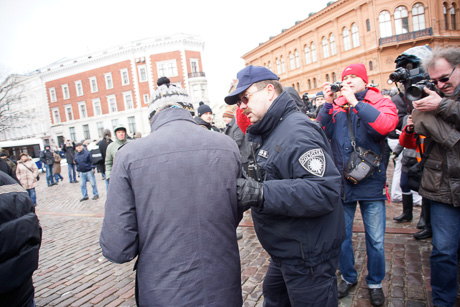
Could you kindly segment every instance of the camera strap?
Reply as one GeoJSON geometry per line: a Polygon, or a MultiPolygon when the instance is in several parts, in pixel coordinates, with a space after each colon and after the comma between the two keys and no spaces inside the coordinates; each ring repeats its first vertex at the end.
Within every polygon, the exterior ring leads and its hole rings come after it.
{"type": "Polygon", "coordinates": [[[351,141],[351,145],[352,145],[354,151],[358,151],[356,149],[356,143],[355,139],[351,122],[351,117],[349,113],[350,113],[352,108],[350,107],[349,107],[346,113],[347,113],[347,117],[349,133],[351,141]]]}

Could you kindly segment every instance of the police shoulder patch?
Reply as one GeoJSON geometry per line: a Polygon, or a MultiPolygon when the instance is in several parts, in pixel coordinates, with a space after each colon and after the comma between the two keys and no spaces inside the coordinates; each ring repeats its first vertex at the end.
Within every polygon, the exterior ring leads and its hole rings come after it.
{"type": "Polygon", "coordinates": [[[301,165],[305,170],[314,175],[323,178],[326,166],[326,161],[323,150],[320,148],[316,148],[318,149],[313,149],[306,152],[301,156],[298,160],[301,165]]]}

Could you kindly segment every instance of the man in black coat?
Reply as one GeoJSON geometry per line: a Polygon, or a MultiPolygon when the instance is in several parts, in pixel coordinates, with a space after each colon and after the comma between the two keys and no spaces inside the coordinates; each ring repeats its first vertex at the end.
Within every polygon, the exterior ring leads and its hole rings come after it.
{"type": "Polygon", "coordinates": [[[54,182],[54,176],[53,172],[54,160],[53,152],[50,149],[50,145],[45,145],[45,149],[40,154],[40,160],[45,166],[46,174],[46,178],[48,186],[48,187],[59,184],[56,182],[54,182]]]}

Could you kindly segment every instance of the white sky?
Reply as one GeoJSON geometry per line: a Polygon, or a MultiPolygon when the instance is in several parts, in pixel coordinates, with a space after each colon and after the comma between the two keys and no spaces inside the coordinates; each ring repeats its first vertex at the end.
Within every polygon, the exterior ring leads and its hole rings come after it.
{"type": "Polygon", "coordinates": [[[306,19],[310,12],[317,12],[326,7],[327,0],[235,0],[231,1],[207,0],[178,0],[174,1],[136,0],[81,0],[77,1],[63,0],[0,0],[0,71],[4,74],[29,72],[64,58],[72,58],[144,38],[168,35],[180,32],[199,36],[205,42],[203,64],[208,82],[208,91],[212,105],[221,103],[228,92],[231,81],[244,66],[241,56],[279,33],[282,29],[292,27],[296,21],[306,19]]]}

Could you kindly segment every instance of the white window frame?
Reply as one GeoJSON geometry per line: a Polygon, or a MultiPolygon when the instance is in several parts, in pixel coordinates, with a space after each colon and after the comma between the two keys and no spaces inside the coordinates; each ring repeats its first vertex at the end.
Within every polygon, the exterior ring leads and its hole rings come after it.
{"type": "Polygon", "coordinates": [[[417,31],[425,29],[425,16],[424,7],[422,3],[415,3],[412,9],[413,29],[415,31],[417,31]]]}
{"type": "Polygon", "coordinates": [[[70,139],[75,142],[76,140],[76,134],[75,127],[69,127],[69,131],[70,139]]]}
{"type": "Polygon", "coordinates": [[[98,133],[98,137],[101,138],[102,138],[104,129],[104,122],[100,121],[102,122],[97,122],[96,124],[98,133]]]}
{"type": "Polygon", "coordinates": [[[407,8],[405,6],[401,5],[396,8],[394,13],[395,25],[395,35],[404,34],[409,32],[409,23],[408,19],[409,17],[407,8]],[[406,24],[407,28],[404,27],[406,24]]]}
{"type": "Polygon", "coordinates": [[[129,134],[133,135],[138,131],[134,131],[137,129],[136,119],[135,116],[132,116],[127,118],[128,122],[128,130],[129,134]],[[132,122],[131,123],[131,118],[134,121],[132,122]]]}
{"type": "Polygon", "coordinates": [[[102,111],[102,107],[101,103],[100,98],[94,98],[96,99],[92,99],[92,103],[93,107],[94,116],[99,116],[103,114],[102,111]],[[100,114],[98,114],[96,106],[98,105],[99,106],[100,114]]]}
{"type": "Polygon", "coordinates": [[[125,110],[131,110],[135,108],[135,105],[132,93],[131,91],[127,91],[122,93],[123,97],[124,104],[125,108],[125,110]],[[129,107],[128,102],[128,98],[130,98],[131,102],[131,107],[129,107]]]}
{"type": "Polygon", "coordinates": [[[87,118],[88,116],[88,112],[86,104],[86,101],[81,101],[77,103],[78,105],[78,110],[80,118],[80,119],[87,118]],[[86,114],[82,114],[82,106],[84,106],[84,113],[86,114]]]}
{"type": "Polygon", "coordinates": [[[379,20],[380,36],[381,38],[390,37],[392,36],[392,30],[391,15],[389,11],[385,10],[379,13],[379,20]]]}
{"type": "Polygon", "coordinates": [[[327,38],[325,37],[327,36],[323,36],[322,41],[323,56],[324,58],[328,58],[329,56],[329,42],[327,38]]]}
{"type": "Polygon", "coordinates": [[[281,74],[281,69],[280,62],[278,58],[276,58],[276,66],[277,74],[281,74]]]}
{"type": "Polygon", "coordinates": [[[296,66],[296,68],[300,68],[300,60],[299,53],[297,49],[295,49],[294,54],[296,66]]]}
{"type": "Polygon", "coordinates": [[[109,113],[114,113],[118,112],[116,97],[116,95],[110,95],[105,98],[107,98],[107,102],[109,111],[109,113]],[[114,103],[114,107],[115,109],[113,110],[111,103],[112,100],[114,103]]]}
{"type": "Polygon", "coordinates": [[[80,80],[76,81],[75,82],[76,95],[77,97],[82,96],[84,95],[83,90],[82,81],[80,80]]]}
{"type": "Polygon", "coordinates": [[[289,52],[290,69],[290,70],[294,70],[295,68],[295,61],[294,54],[291,52],[289,52]]]}
{"type": "Polygon", "coordinates": [[[113,89],[114,86],[113,83],[112,73],[107,73],[105,74],[104,75],[105,82],[106,86],[106,89],[113,89]]]}
{"type": "Polygon", "coordinates": [[[63,94],[63,98],[64,100],[69,99],[70,99],[70,95],[69,88],[68,84],[65,84],[61,85],[61,86],[63,94]]]}
{"type": "Polygon", "coordinates": [[[200,72],[199,63],[199,59],[195,58],[191,58],[190,61],[191,71],[192,73],[196,73],[200,72]]]}
{"type": "Polygon", "coordinates": [[[49,87],[50,102],[56,102],[57,100],[56,91],[54,87],[50,88],[49,87]]]}
{"type": "Polygon", "coordinates": [[[280,58],[281,66],[281,73],[285,73],[286,71],[285,61],[283,56],[281,54],[280,58]]]}
{"type": "Polygon", "coordinates": [[[125,69],[121,69],[120,72],[122,86],[125,86],[130,84],[129,76],[129,72],[127,68],[123,68],[125,69]]]}
{"type": "Polygon", "coordinates": [[[329,37],[329,39],[331,50],[331,56],[333,56],[337,54],[337,49],[336,45],[335,36],[332,32],[329,37]]]}
{"type": "Polygon", "coordinates": [[[305,60],[307,65],[311,63],[311,56],[310,47],[307,45],[306,44],[304,50],[305,56],[305,60]]]}
{"type": "Polygon", "coordinates": [[[318,61],[317,60],[316,46],[314,42],[312,42],[310,48],[311,49],[312,61],[313,63],[318,61]]]}
{"type": "Polygon", "coordinates": [[[150,102],[149,99],[149,94],[144,94],[143,97],[144,103],[147,104],[150,102]]]}
{"type": "Polygon", "coordinates": [[[64,106],[66,119],[68,121],[74,120],[75,119],[73,113],[73,109],[71,104],[68,104],[64,106]],[[71,118],[69,118],[69,114],[68,110],[70,110],[71,118]]]}
{"type": "Polygon", "coordinates": [[[138,65],[139,82],[147,82],[148,80],[147,70],[146,65],[140,65],[139,67],[138,65]]]}
{"type": "Polygon", "coordinates": [[[91,91],[91,93],[95,93],[98,92],[97,77],[93,76],[95,77],[90,77],[89,79],[91,91]],[[93,82],[94,80],[94,84],[93,82]]]}
{"type": "Polygon", "coordinates": [[[174,60],[161,61],[156,63],[158,76],[161,77],[165,76],[166,77],[174,77],[178,76],[177,62],[176,59],[172,59],[174,60]]]}
{"type": "Polygon", "coordinates": [[[353,23],[351,27],[351,31],[352,41],[353,48],[359,47],[360,46],[359,33],[358,25],[355,23],[353,23]]]}
{"type": "Polygon", "coordinates": [[[58,124],[62,122],[61,121],[59,109],[57,106],[56,108],[52,108],[53,120],[54,124],[58,124]]]}
{"type": "Polygon", "coordinates": [[[351,44],[350,33],[347,27],[344,27],[342,31],[343,40],[344,50],[345,51],[347,51],[351,49],[351,44]]]}

